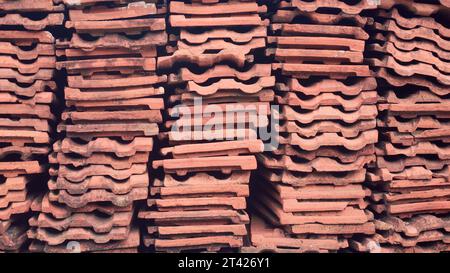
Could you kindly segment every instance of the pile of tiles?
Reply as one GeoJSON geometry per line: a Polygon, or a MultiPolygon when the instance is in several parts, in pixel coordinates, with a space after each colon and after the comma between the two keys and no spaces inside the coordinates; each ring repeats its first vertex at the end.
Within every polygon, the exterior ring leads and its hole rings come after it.
{"type": "Polygon", "coordinates": [[[34,239],[30,251],[59,252],[115,252],[136,252],[140,241],[138,228],[133,222],[136,212],[134,201],[146,199],[148,195],[149,177],[147,165],[153,145],[153,137],[159,133],[158,123],[162,122],[163,99],[157,96],[164,94],[164,88],[155,86],[165,81],[167,77],[155,75],[157,47],[166,44],[165,19],[166,7],[164,2],[146,1],[72,1],[67,0],[68,16],[65,26],[72,31],[70,38],[57,41],[58,68],[67,72],[67,85],[64,90],[66,107],[61,117],[62,121],[56,128],[66,136],[55,142],[49,160],[52,165],[48,186],[51,191],[32,204],[32,209],[41,213],[28,221],[33,228],[28,235],[34,239]]]}
{"type": "Polygon", "coordinates": [[[45,187],[44,182],[48,167],[47,158],[51,144],[51,131],[54,115],[50,105],[56,101],[55,93],[57,84],[53,81],[56,63],[54,43],[54,37],[47,30],[55,25],[61,25],[64,17],[62,11],[64,6],[56,5],[50,0],[45,1],[18,0],[14,1],[1,1],[0,6],[0,180],[0,252],[5,251],[9,252],[22,250],[27,239],[26,232],[28,228],[27,221],[30,216],[30,206],[33,199],[38,192],[45,187]]]}
{"type": "Polygon", "coordinates": [[[372,40],[368,48],[374,70],[379,78],[379,109],[378,126],[380,130],[380,142],[377,148],[377,167],[369,177],[373,188],[371,205],[378,218],[376,222],[377,235],[355,242],[355,248],[359,251],[394,252],[437,252],[450,250],[449,228],[450,194],[449,166],[450,160],[450,126],[448,122],[450,111],[449,91],[450,79],[450,39],[449,19],[450,7],[438,4],[427,4],[413,2],[402,5],[384,4],[374,15],[372,40]]]}
{"type": "Polygon", "coordinates": [[[450,100],[450,0],[36,0],[0,0],[0,252],[130,252],[145,251],[168,252],[388,252],[450,252],[450,100]]]}
{"type": "Polygon", "coordinates": [[[357,6],[338,1],[307,1],[293,0],[279,2],[271,21],[267,53],[274,58],[273,69],[277,76],[276,103],[280,105],[279,146],[272,151],[259,155],[260,175],[253,183],[254,188],[251,192],[251,203],[256,214],[267,222],[256,219],[251,231],[253,247],[262,251],[270,249],[283,252],[287,249],[296,252],[333,252],[348,247],[348,239],[356,234],[374,234],[373,216],[366,208],[370,191],[363,186],[367,166],[375,161],[375,144],[379,138],[376,128],[377,107],[376,80],[371,75],[363,56],[366,41],[369,37],[363,28],[368,20],[359,14],[374,7],[368,2],[360,2],[357,6]]]}
{"type": "Polygon", "coordinates": [[[166,48],[169,56],[158,58],[158,68],[170,74],[168,81],[174,87],[168,103],[168,119],[165,124],[168,131],[161,135],[163,160],[153,161],[153,168],[163,168],[164,173],[153,181],[147,211],[141,211],[140,216],[148,222],[147,234],[143,243],[159,252],[206,251],[231,251],[242,247],[247,234],[246,225],[250,220],[246,211],[246,198],[249,194],[249,183],[251,171],[257,168],[255,154],[263,151],[263,142],[256,138],[258,126],[268,126],[269,103],[274,97],[273,87],[276,79],[271,76],[271,65],[260,63],[258,57],[264,55],[267,22],[258,15],[267,9],[254,1],[223,1],[219,3],[208,1],[194,1],[190,3],[171,1],[169,7],[171,32],[170,45],[166,48]]]}

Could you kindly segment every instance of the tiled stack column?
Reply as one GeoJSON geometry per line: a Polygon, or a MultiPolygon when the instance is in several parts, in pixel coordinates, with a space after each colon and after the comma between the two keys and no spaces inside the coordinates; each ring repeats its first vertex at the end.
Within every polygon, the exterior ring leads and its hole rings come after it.
{"type": "Polygon", "coordinates": [[[395,5],[398,1],[384,1],[374,15],[375,22],[372,27],[371,43],[368,47],[368,54],[378,79],[378,90],[380,95],[378,125],[380,132],[380,142],[377,148],[377,167],[370,176],[373,191],[371,204],[377,218],[376,223],[377,234],[372,237],[354,243],[357,251],[385,252],[438,252],[450,250],[448,233],[450,202],[449,165],[450,155],[449,151],[450,127],[448,120],[450,112],[449,89],[450,82],[449,71],[450,29],[448,16],[450,8],[437,4],[426,4],[414,2],[395,5]]]}
{"type": "Polygon", "coordinates": [[[62,24],[64,16],[62,12],[63,6],[56,5],[50,0],[44,1],[18,0],[16,1],[1,1],[0,6],[0,156],[0,252],[8,252],[23,251],[26,246],[28,225],[27,220],[31,216],[30,207],[33,200],[40,191],[45,188],[45,179],[48,167],[47,159],[52,141],[52,132],[55,116],[51,105],[56,103],[55,94],[57,88],[54,79],[56,61],[53,35],[47,30],[53,26],[62,24]]]}
{"type": "Polygon", "coordinates": [[[276,103],[280,105],[279,146],[275,150],[259,155],[260,176],[255,179],[251,193],[252,205],[255,212],[251,230],[253,247],[257,250],[308,252],[334,252],[348,247],[348,239],[359,234],[374,234],[372,215],[367,209],[367,201],[370,191],[363,186],[367,167],[375,161],[374,145],[378,139],[376,127],[377,103],[376,82],[363,58],[366,40],[370,37],[363,29],[368,19],[360,15],[364,10],[374,8],[369,2],[362,1],[354,6],[343,1],[309,1],[293,0],[278,2],[270,26],[267,54],[274,57],[273,70],[277,77],[276,92],[276,103]]]}
{"type": "Polygon", "coordinates": [[[151,197],[148,202],[148,212],[141,211],[140,216],[148,222],[148,234],[144,239],[144,243],[158,252],[205,251],[230,251],[242,247],[247,234],[246,225],[249,221],[246,198],[249,194],[249,182],[251,171],[257,168],[255,154],[263,151],[262,141],[256,139],[258,126],[268,126],[269,103],[274,97],[273,87],[276,79],[271,76],[270,64],[261,63],[258,57],[263,57],[267,23],[258,15],[266,9],[254,1],[225,1],[218,3],[207,1],[194,1],[190,3],[171,0],[169,12],[171,46],[166,49],[172,55],[158,59],[158,69],[165,70],[169,75],[169,84],[174,88],[169,98],[166,126],[167,132],[161,134],[163,160],[153,162],[153,168],[163,168],[163,174],[154,180],[151,189],[151,197]],[[224,120],[209,114],[213,112],[231,115],[230,119],[224,120]],[[244,111],[247,106],[254,106],[253,110],[244,111]],[[259,120],[251,119],[259,113],[259,120]],[[197,97],[203,100],[195,105],[197,97]],[[187,128],[188,122],[196,127],[187,128]],[[191,116],[187,115],[187,110],[191,111],[191,116]]]}
{"type": "Polygon", "coordinates": [[[34,210],[40,211],[40,215],[29,222],[34,228],[30,235],[35,239],[31,251],[58,252],[72,251],[87,252],[136,252],[140,241],[138,228],[134,222],[136,211],[136,200],[147,199],[149,182],[148,162],[153,143],[153,137],[159,133],[158,125],[162,120],[161,111],[164,107],[162,96],[165,90],[157,86],[167,78],[155,74],[156,66],[157,47],[166,44],[165,21],[166,7],[162,1],[110,1],[90,1],[84,2],[67,0],[68,19],[65,25],[72,37],[57,42],[58,68],[67,72],[67,85],[64,90],[66,108],[62,114],[58,131],[66,135],[54,144],[49,160],[52,165],[50,172],[52,176],[48,183],[50,192],[32,206],[34,210]]]}

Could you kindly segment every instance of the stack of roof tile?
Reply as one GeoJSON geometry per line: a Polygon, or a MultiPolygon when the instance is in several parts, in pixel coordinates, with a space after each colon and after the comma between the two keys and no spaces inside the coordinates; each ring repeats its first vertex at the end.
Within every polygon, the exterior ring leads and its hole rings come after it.
{"type": "Polygon", "coordinates": [[[246,198],[249,194],[250,171],[256,169],[255,153],[263,152],[263,144],[256,136],[258,126],[268,126],[269,101],[273,100],[275,79],[271,74],[270,64],[259,63],[258,57],[263,56],[266,33],[266,23],[258,14],[266,9],[254,1],[194,1],[187,3],[180,1],[170,1],[171,44],[167,49],[170,56],[158,58],[158,68],[170,74],[169,81],[175,89],[169,100],[168,114],[171,118],[165,122],[168,131],[161,135],[165,148],[161,149],[163,160],[153,162],[153,168],[162,168],[164,172],[161,177],[154,180],[151,189],[148,211],[140,213],[140,217],[149,221],[148,234],[144,239],[144,243],[159,252],[204,251],[227,251],[242,247],[247,231],[245,226],[249,220],[246,210],[246,198]]]}
{"type": "Polygon", "coordinates": [[[165,21],[166,6],[162,1],[83,1],[67,1],[68,13],[67,29],[74,30],[70,39],[57,41],[57,54],[61,59],[56,66],[67,71],[67,86],[64,91],[66,104],[58,130],[66,136],[55,143],[49,161],[53,164],[50,173],[53,177],[48,181],[49,194],[42,197],[32,205],[32,209],[40,212],[39,216],[33,218],[28,222],[35,228],[29,232],[29,236],[36,239],[31,247],[31,251],[59,252],[64,251],[98,252],[102,251],[135,252],[139,244],[139,230],[133,223],[135,211],[134,201],[146,199],[148,195],[149,178],[147,165],[153,145],[153,137],[159,133],[158,125],[162,120],[163,99],[157,96],[164,94],[164,88],[154,86],[165,81],[167,77],[155,75],[157,47],[166,44],[165,21]]]}
{"type": "Polygon", "coordinates": [[[448,215],[450,208],[449,152],[450,128],[448,121],[450,110],[449,92],[450,78],[450,49],[449,8],[439,4],[409,3],[394,1],[394,3],[383,3],[382,8],[374,14],[373,39],[368,48],[374,70],[379,78],[379,92],[380,96],[378,124],[381,133],[379,146],[377,148],[377,167],[369,177],[374,190],[372,196],[372,207],[377,216],[376,226],[377,234],[372,238],[355,242],[355,248],[361,251],[396,252],[437,252],[449,250],[448,215]]]}
{"type": "Polygon", "coordinates": [[[280,105],[279,146],[275,150],[259,155],[258,159],[262,165],[260,175],[253,183],[254,189],[251,194],[254,211],[269,223],[265,225],[259,220],[252,228],[252,243],[257,249],[266,250],[271,247],[275,251],[287,248],[297,252],[331,252],[348,247],[348,238],[356,234],[374,234],[373,215],[367,210],[367,198],[371,193],[361,184],[365,181],[366,167],[375,161],[374,146],[378,139],[376,127],[377,107],[376,80],[370,74],[369,66],[364,63],[363,53],[368,35],[363,29],[368,19],[360,15],[363,10],[373,8],[370,3],[363,1],[353,5],[343,1],[309,1],[294,0],[279,2],[272,18],[268,40],[272,46],[266,52],[274,57],[273,68],[277,76],[276,103],[280,105]],[[270,234],[270,225],[279,229],[272,231],[272,240],[260,241],[270,234]]]}
{"type": "Polygon", "coordinates": [[[17,0],[15,1],[1,1],[0,6],[0,180],[0,251],[18,251],[27,239],[26,232],[28,228],[27,220],[30,215],[30,205],[37,192],[44,187],[42,176],[47,172],[47,156],[50,150],[52,125],[54,118],[50,105],[55,102],[56,85],[53,80],[56,62],[55,56],[54,39],[51,33],[47,31],[52,26],[62,24],[63,20],[62,6],[56,5],[50,0],[44,1],[17,0]]]}

